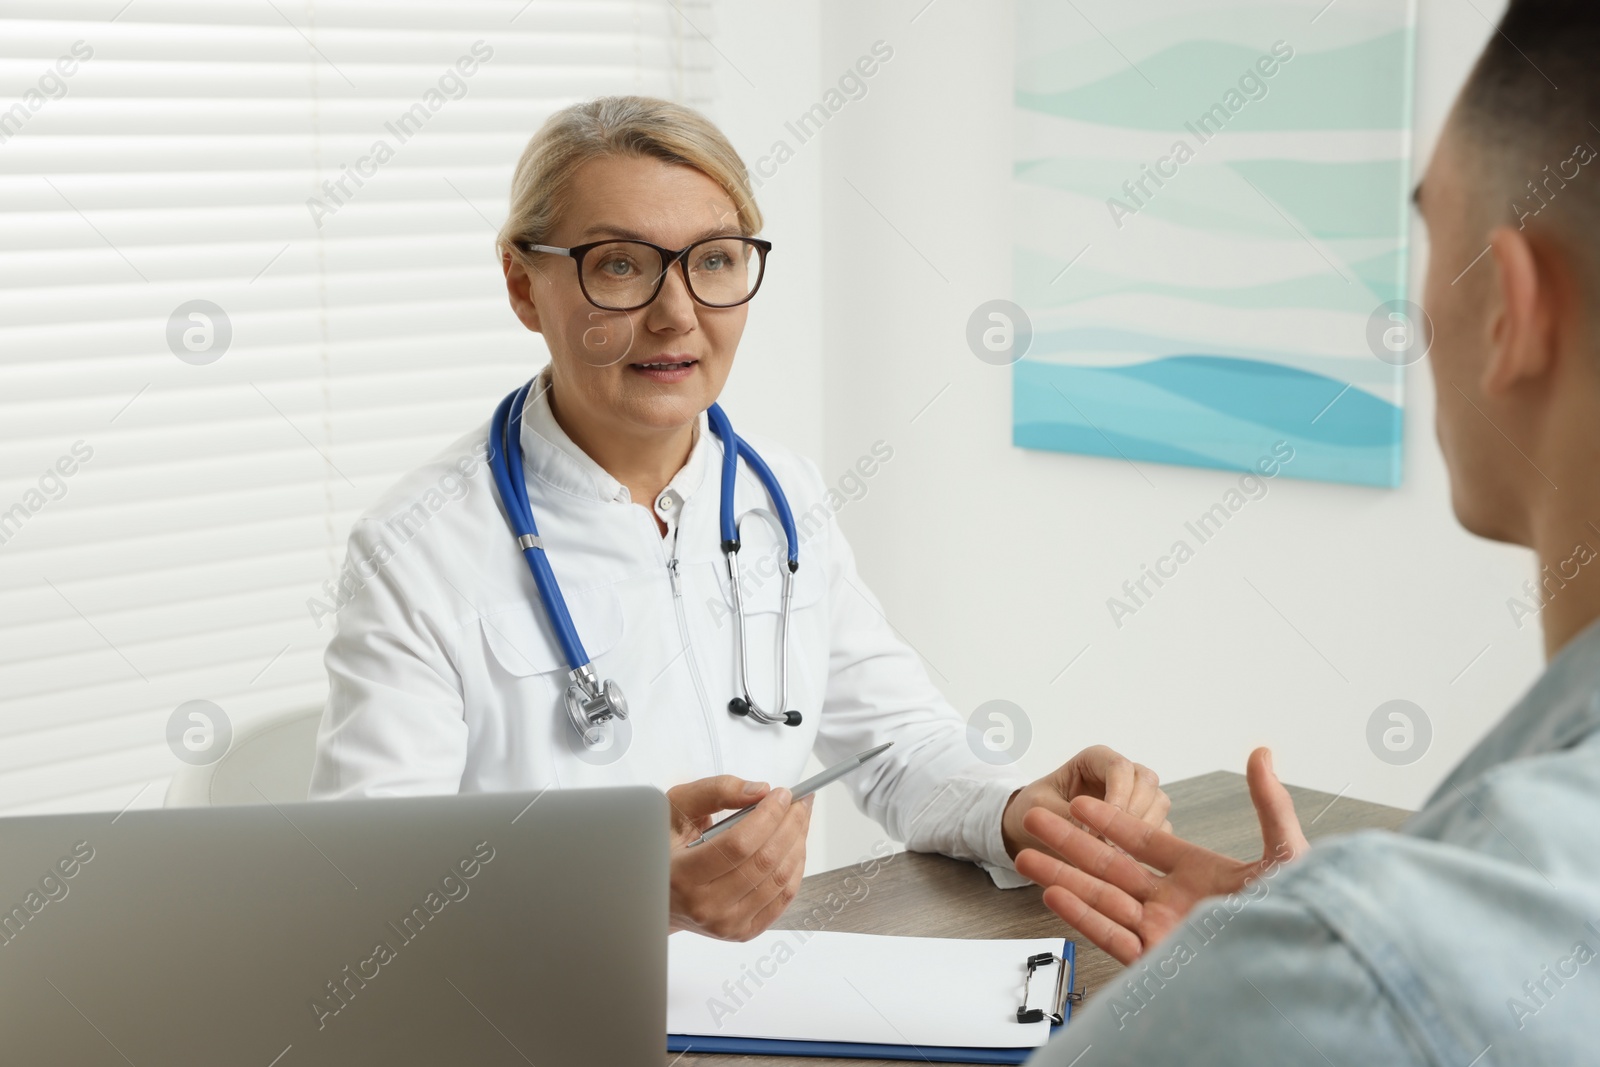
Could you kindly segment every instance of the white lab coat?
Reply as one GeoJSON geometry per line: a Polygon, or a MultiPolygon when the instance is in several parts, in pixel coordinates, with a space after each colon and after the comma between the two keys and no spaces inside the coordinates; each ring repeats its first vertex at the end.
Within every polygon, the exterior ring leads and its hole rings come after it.
{"type": "MultiPolygon", "coordinates": [[[[654,503],[670,530],[663,538],[652,516],[561,430],[542,394],[529,399],[521,433],[527,489],[537,526],[579,634],[600,679],[615,679],[627,698],[630,718],[605,750],[585,750],[563,708],[568,666],[507,524],[484,458],[487,422],[399,482],[353,526],[343,578],[327,607],[337,606],[337,632],[325,653],[330,685],[311,786],[312,799],[640,784],[662,788],[723,772],[784,786],[798,781],[813,750],[825,766],[891,739],[895,747],[842,781],[859,807],[910,848],[980,862],[1000,886],[1023,884],[1005,853],[999,829],[1004,804],[1023,779],[974,758],[962,719],[931,682],[916,654],[899,639],[859,576],[816,466],[775,442],[741,431],[775,472],[789,499],[802,540],[791,622],[788,708],[802,712],[801,726],[764,725],[726,710],[738,687],[730,596],[718,525],[721,445],[702,417],[690,458],[654,503]]],[[[742,560],[753,697],[764,707],[773,707],[783,544],[779,531],[753,516],[742,525],[742,560]]],[[[740,463],[735,514],[772,507],[759,480],[740,463]]]]}

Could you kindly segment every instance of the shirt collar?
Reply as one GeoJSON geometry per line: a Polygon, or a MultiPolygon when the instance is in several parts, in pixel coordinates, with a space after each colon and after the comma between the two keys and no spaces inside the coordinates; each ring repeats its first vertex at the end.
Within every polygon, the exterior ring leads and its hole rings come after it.
{"type": "Polygon", "coordinates": [[[1600,730],[1600,621],[1593,622],[1577,635],[1557,655],[1531,689],[1446,778],[1434,795],[1434,800],[1505,762],[1570,748],[1600,730]]]}
{"type": "MultiPolygon", "coordinates": [[[[573,442],[556,420],[549,404],[550,369],[548,364],[535,379],[524,406],[520,433],[526,473],[573,495],[608,502],[632,502],[629,490],[573,442]]],[[[686,501],[704,483],[707,465],[713,461],[713,452],[720,459],[720,445],[711,442],[705,415],[702,411],[696,422],[694,440],[689,457],[666,486],[686,501]]]]}

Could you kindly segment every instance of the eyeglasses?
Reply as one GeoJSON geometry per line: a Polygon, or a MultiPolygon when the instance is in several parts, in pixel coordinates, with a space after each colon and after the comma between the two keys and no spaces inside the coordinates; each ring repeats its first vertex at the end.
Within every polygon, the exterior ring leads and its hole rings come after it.
{"type": "Polygon", "coordinates": [[[691,297],[700,304],[713,308],[729,308],[745,303],[754,296],[762,280],[766,255],[772,246],[770,241],[747,237],[717,237],[705,239],[675,251],[639,240],[606,240],[565,248],[519,241],[522,250],[568,256],[574,261],[583,293],[590,303],[604,310],[629,311],[647,306],[658,296],[672,263],[680,265],[691,297]]]}

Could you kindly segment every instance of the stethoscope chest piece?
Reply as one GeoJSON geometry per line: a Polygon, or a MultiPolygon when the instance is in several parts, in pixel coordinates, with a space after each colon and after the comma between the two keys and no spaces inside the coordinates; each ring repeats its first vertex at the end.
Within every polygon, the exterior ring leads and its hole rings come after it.
{"type": "Polygon", "coordinates": [[[564,703],[572,725],[588,747],[600,746],[606,738],[605,726],[614,719],[625,720],[628,716],[627,701],[616,681],[608,679],[602,685],[586,664],[586,668],[571,672],[572,681],[565,691],[564,703]]]}

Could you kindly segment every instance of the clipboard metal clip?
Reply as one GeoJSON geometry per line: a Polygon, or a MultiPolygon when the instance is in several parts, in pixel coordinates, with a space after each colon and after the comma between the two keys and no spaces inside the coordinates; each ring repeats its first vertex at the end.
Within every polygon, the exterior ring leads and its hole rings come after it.
{"type": "Polygon", "coordinates": [[[1053,953],[1045,952],[1028,957],[1026,961],[1027,974],[1025,981],[1022,1005],[1017,1010],[1016,1018],[1019,1023],[1034,1023],[1049,1019],[1053,1025],[1062,1025],[1065,1018],[1065,1005],[1070,1001],[1075,1003],[1081,1001],[1085,995],[1081,992],[1071,992],[1067,985],[1069,969],[1064,958],[1053,953]],[[1054,1010],[1049,1012],[1042,1008],[1029,1008],[1028,990],[1035,972],[1052,964],[1056,965],[1057,975],[1053,999],[1054,1010]]]}

